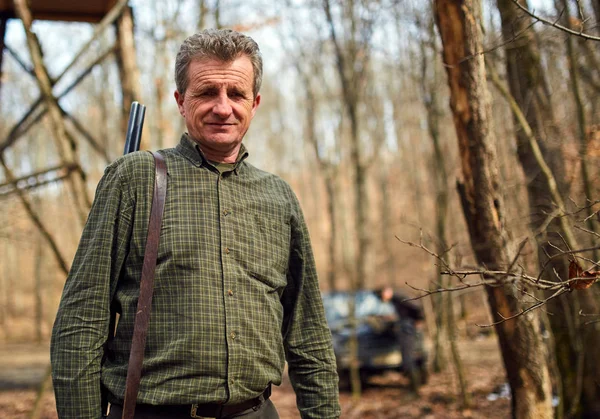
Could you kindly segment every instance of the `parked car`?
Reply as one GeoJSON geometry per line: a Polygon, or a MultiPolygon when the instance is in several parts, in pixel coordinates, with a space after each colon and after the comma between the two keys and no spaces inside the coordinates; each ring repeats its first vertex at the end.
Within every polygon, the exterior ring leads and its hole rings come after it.
{"type": "MultiPolygon", "coordinates": [[[[399,318],[392,304],[381,301],[373,291],[363,290],[353,293],[342,291],[322,293],[326,317],[333,336],[333,342],[341,388],[349,388],[349,369],[351,360],[350,345],[350,339],[352,332],[351,321],[349,317],[352,297],[354,297],[357,327],[356,331],[358,339],[358,360],[361,383],[366,384],[370,376],[381,374],[389,370],[404,372],[402,358],[396,333],[398,329],[399,318]]],[[[415,334],[415,359],[420,370],[422,383],[427,379],[426,362],[427,356],[423,343],[423,334],[419,325],[415,334]]]]}

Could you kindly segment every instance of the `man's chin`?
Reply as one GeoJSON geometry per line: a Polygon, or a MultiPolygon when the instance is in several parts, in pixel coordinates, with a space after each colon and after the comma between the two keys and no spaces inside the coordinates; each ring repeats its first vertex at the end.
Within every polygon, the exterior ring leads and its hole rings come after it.
{"type": "Polygon", "coordinates": [[[209,137],[208,136],[205,142],[208,146],[212,146],[216,149],[229,149],[238,145],[242,142],[237,140],[238,139],[229,135],[213,135],[209,137]]]}
{"type": "Polygon", "coordinates": [[[197,138],[191,137],[197,143],[204,149],[210,149],[210,150],[226,152],[233,149],[237,147],[241,144],[241,140],[236,137],[232,137],[231,135],[213,135],[208,136],[196,137],[197,138]]]}

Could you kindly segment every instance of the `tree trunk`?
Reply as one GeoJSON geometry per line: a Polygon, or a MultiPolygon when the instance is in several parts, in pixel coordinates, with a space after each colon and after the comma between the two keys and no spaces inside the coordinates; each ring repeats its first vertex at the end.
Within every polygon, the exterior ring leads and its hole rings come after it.
{"type": "Polygon", "coordinates": [[[132,9],[126,6],[116,23],[117,46],[118,45],[116,56],[121,83],[122,91],[121,130],[124,136],[126,132],[130,110],[132,102],[140,100],[141,95],[139,71],[136,60],[136,53],[133,30],[134,26],[132,9]]]}
{"type": "MultiPolygon", "coordinates": [[[[3,56],[5,41],[6,28],[7,24],[8,18],[4,16],[0,16],[0,89],[1,91],[3,76],[3,70],[2,72],[3,64],[3,56]]],[[[1,112],[1,107],[0,110],[1,112]]]]}
{"type": "Polygon", "coordinates": [[[215,0],[215,7],[214,11],[215,25],[217,29],[222,29],[223,27],[221,21],[221,9],[220,0],[215,0]]]}
{"type": "MultiPolygon", "coordinates": [[[[559,364],[563,366],[561,370],[563,378],[569,377],[571,383],[563,382],[563,390],[569,389],[569,384],[573,385],[575,394],[573,399],[566,399],[572,403],[566,406],[569,417],[598,417],[600,413],[600,386],[598,382],[600,355],[597,350],[600,343],[597,325],[585,326],[579,316],[580,311],[587,313],[597,313],[599,308],[598,286],[575,295],[578,305],[572,301],[569,307],[573,315],[572,328],[575,332],[569,342],[559,342],[564,348],[563,358],[559,364]],[[571,370],[567,368],[567,363],[571,364],[571,370]],[[570,348],[565,347],[570,343],[570,348]]],[[[578,67],[574,49],[574,42],[572,36],[567,36],[566,43],[569,75],[575,108],[578,132],[581,179],[586,200],[588,229],[594,233],[591,237],[593,247],[597,245],[597,231],[593,208],[588,204],[594,200],[587,162],[586,116],[580,89],[580,80],[578,67]]],[[[569,26],[571,19],[569,4],[566,0],[561,0],[561,11],[564,25],[569,26]]],[[[599,257],[598,249],[593,249],[593,260],[598,261],[599,257]]]]}
{"type": "Polygon", "coordinates": [[[5,248],[3,254],[5,258],[3,277],[4,277],[4,299],[3,303],[4,319],[6,327],[6,337],[9,338],[11,320],[15,317],[16,312],[15,305],[15,277],[19,277],[16,273],[18,270],[18,254],[15,243],[9,241],[5,241],[5,248]],[[13,263],[8,263],[9,260],[13,263]]]}
{"type": "MultiPolygon", "coordinates": [[[[434,58],[433,62],[428,62],[425,41],[421,42],[421,89],[427,115],[427,125],[433,146],[433,160],[431,165],[434,173],[436,195],[436,246],[437,254],[442,256],[444,260],[448,261],[448,247],[446,235],[446,217],[448,209],[448,177],[444,155],[440,142],[440,118],[442,114],[438,100],[437,89],[439,77],[435,60],[438,51],[435,42],[435,26],[432,18],[428,32],[430,36],[430,43],[434,58]],[[430,67],[433,73],[431,82],[427,82],[427,71],[430,67]]],[[[440,293],[438,299],[439,325],[445,327],[437,327],[435,344],[436,351],[434,359],[436,368],[440,368],[441,355],[440,348],[440,335],[439,331],[445,329],[450,345],[450,352],[460,388],[461,404],[464,409],[470,407],[471,403],[465,371],[456,342],[456,319],[454,315],[454,294],[448,294],[440,293]]],[[[445,287],[441,264],[437,264],[437,276],[438,286],[445,287]]]]}
{"type": "MultiPolygon", "coordinates": [[[[574,49],[574,41],[570,35],[566,37],[567,59],[572,92],[576,110],[580,158],[580,164],[581,174],[586,201],[587,211],[587,225],[589,230],[593,232],[598,236],[596,225],[593,215],[595,209],[587,203],[594,201],[589,173],[587,158],[587,153],[586,122],[587,118],[580,89],[580,77],[574,49]]],[[[562,5],[563,21],[565,25],[569,25],[571,15],[568,2],[567,0],[561,0],[562,5]]],[[[596,262],[600,259],[598,249],[593,249],[593,258],[596,262]]],[[[594,236],[592,236],[592,244],[594,247],[596,241],[594,236]]]]}
{"type": "MultiPolygon", "coordinates": [[[[44,322],[43,309],[43,295],[42,282],[44,258],[44,253],[45,245],[42,235],[36,235],[36,248],[34,256],[35,272],[34,271],[35,281],[34,285],[35,305],[34,309],[35,315],[35,339],[36,343],[41,344],[43,340],[43,326],[44,322]]],[[[36,198],[35,203],[36,207],[40,208],[40,200],[36,198]]]]}
{"type": "MultiPolygon", "coordinates": [[[[454,117],[462,168],[463,182],[460,186],[463,209],[469,230],[473,251],[479,263],[489,269],[507,269],[510,263],[503,223],[503,211],[494,145],[495,141],[491,127],[491,111],[483,56],[479,52],[483,50],[480,29],[480,3],[476,0],[435,0],[435,15],[443,46],[443,58],[447,72],[451,95],[450,104],[454,117]]],[[[510,285],[496,287],[487,287],[488,298],[512,395],[512,414],[515,419],[549,419],[553,417],[551,402],[552,395],[545,348],[541,338],[539,317],[536,312],[502,321],[522,311],[518,291],[510,285]]]]}
{"type": "MultiPolygon", "coordinates": [[[[438,55],[435,43],[435,31],[433,20],[429,29],[430,38],[421,42],[421,95],[426,111],[428,132],[433,144],[433,160],[431,166],[434,172],[436,199],[436,250],[439,255],[445,254],[447,249],[446,232],[446,216],[448,204],[448,194],[447,175],[440,143],[440,138],[439,122],[441,114],[437,93],[438,74],[435,59],[431,62],[427,59],[428,49],[426,43],[432,46],[434,58],[438,55]],[[427,71],[431,68],[433,72],[433,78],[432,82],[427,82],[427,71]]],[[[445,369],[446,365],[445,345],[442,345],[442,338],[448,331],[448,325],[449,316],[446,311],[449,305],[444,303],[445,299],[444,295],[440,293],[433,296],[435,309],[436,329],[434,337],[433,371],[439,372],[445,369]]],[[[444,279],[441,273],[443,267],[437,264],[436,278],[438,283],[433,285],[434,288],[445,288],[444,279]]],[[[420,193],[418,193],[416,203],[420,198],[420,193]]]]}
{"type": "Polygon", "coordinates": [[[205,29],[206,27],[207,18],[208,12],[208,8],[206,2],[206,0],[199,0],[198,3],[198,8],[199,12],[197,26],[197,30],[200,31],[205,29]]]}
{"type": "Polygon", "coordinates": [[[328,247],[329,253],[329,265],[327,281],[330,291],[335,291],[337,288],[336,271],[337,273],[336,258],[336,252],[338,236],[336,222],[336,204],[335,181],[333,174],[327,174],[325,179],[327,195],[327,212],[330,224],[330,234],[328,247]]]}
{"type": "MultiPolygon", "coordinates": [[[[359,26],[364,18],[359,16],[355,7],[355,2],[351,0],[343,5],[345,9],[344,25],[349,25],[350,29],[345,42],[338,39],[329,0],[325,0],[323,5],[330,31],[331,40],[335,49],[336,65],[340,81],[343,104],[350,123],[350,160],[354,175],[353,179],[355,226],[357,245],[352,283],[352,290],[358,290],[364,288],[366,275],[366,259],[368,248],[369,230],[367,213],[368,209],[368,197],[366,185],[367,166],[361,159],[361,143],[359,133],[359,117],[358,113],[361,95],[368,65],[369,53],[363,49],[369,45],[370,30],[359,31],[359,26]]],[[[360,397],[361,391],[358,363],[358,345],[354,304],[350,304],[350,320],[354,325],[349,341],[352,361],[350,371],[353,397],[356,401],[360,397]]]]}
{"type": "MultiPolygon", "coordinates": [[[[578,404],[574,401],[569,412],[571,417],[575,417],[578,412],[583,418],[600,416],[600,383],[598,379],[600,372],[600,353],[598,349],[600,342],[600,324],[596,322],[588,325],[581,321],[580,312],[589,313],[598,313],[600,309],[600,291],[597,285],[581,293],[577,293],[578,303],[574,308],[574,321],[576,338],[571,340],[580,344],[574,348],[576,364],[575,384],[577,389],[581,390],[581,400],[578,404]]],[[[586,134],[587,118],[580,89],[580,78],[574,46],[573,36],[568,35],[566,41],[567,58],[569,69],[569,74],[576,115],[578,132],[581,179],[586,200],[587,212],[587,228],[594,234],[590,235],[593,247],[598,245],[598,231],[593,208],[588,204],[595,200],[587,162],[587,141],[586,134]]],[[[561,0],[563,25],[568,26],[571,21],[570,4],[565,0],[561,0]]],[[[600,258],[598,249],[593,249],[593,260],[598,262],[600,258]]],[[[592,2],[597,7],[598,0],[592,2]]]]}
{"type": "Polygon", "coordinates": [[[386,284],[394,284],[396,278],[394,260],[392,249],[394,244],[391,239],[395,238],[389,233],[393,230],[391,217],[392,211],[390,196],[390,187],[389,168],[386,163],[382,163],[379,167],[378,180],[381,193],[380,217],[381,221],[380,226],[380,236],[383,247],[382,252],[384,256],[382,267],[380,270],[386,284]]]}
{"type": "MultiPolygon", "coordinates": [[[[504,42],[515,41],[506,50],[506,65],[510,91],[525,117],[563,196],[567,194],[568,187],[565,183],[563,156],[558,147],[561,137],[558,132],[545,90],[546,83],[540,59],[538,44],[531,28],[531,19],[521,13],[511,0],[496,0],[501,16],[504,42]],[[514,33],[520,34],[518,39],[514,39],[514,33]]],[[[581,293],[560,296],[548,304],[549,312],[553,313],[549,318],[554,337],[554,350],[560,374],[558,386],[559,390],[560,404],[557,410],[557,416],[561,416],[561,412],[582,413],[587,408],[579,402],[582,389],[581,373],[596,375],[595,368],[583,370],[574,366],[581,365],[584,345],[581,341],[583,335],[577,313],[582,305],[588,308],[586,312],[596,312],[597,307],[589,307],[589,295],[593,290],[588,290],[581,293]]],[[[566,237],[573,234],[564,231],[560,219],[553,220],[544,231],[539,231],[546,222],[547,215],[552,213],[558,202],[554,202],[548,181],[540,168],[524,129],[517,129],[518,156],[528,181],[527,186],[530,208],[532,230],[537,233],[539,265],[547,267],[544,273],[544,279],[555,280],[557,272],[561,278],[568,278],[568,257],[556,258],[548,265],[548,255],[555,255],[558,248],[564,248],[562,235],[566,237]]],[[[586,356],[598,363],[595,350],[586,351],[586,356]]],[[[587,171],[584,163],[582,169],[584,183],[587,177],[587,171]]],[[[590,391],[597,391],[597,386],[592,385],[590,391]]],[[[578,91],[578,84],[575,76],[574,86],[578,91]]],[[[568,39],[567,46],[573,41],[568,39]]]]}
{"type": "Polygon", "coordinates": [[[28,419],[40,419],[42,412],[43,414],[42,405],[42,400],[45,393],[50,389],[52,384],[51,366],[50,364],[47,368],[43,378],[38,387],[32,409],[29,413],[28,419]]]}
{"type": "Polygon", "coordinates": [[[327,281],[330,291],[337,290],[336,279],[336,244],[337,240],[336,217],[335,172],[334,168],[320,152],[321,148],[319,142],[316,129],[317,125],[316,117],[317,107],[317,101],[309,78],[305,71],[303,71],[299,63],[297,63],[297,69],[303,81],[306,94],[306,121],[307,139],[313,148],[319,167],[324,178],[325,188],[327,196],[327,214],[331,230],[328,244],[329,256],[329,263],[327,281]]]}
{"type": "Polygon", "coordinates": [[[454,299],[455,295],[452,293],[442,293],[446,300],[447,326],[449,342],[453,363],[459,383],[461,399],[461,407],[466,409],[471,407],[471,398],[468,387],[465,370],[457,345],[456,320],[454,312],[454,299]]]}
{"type": "MultiPolygon", "coordinates": [[[[446,262],[448,258],[448,250],[446,228],[446,223],[448,204],[448,186],[447,173],[444,156],[440,142],[440,118],[442,114],[438,100],[437,89],[439,77],[436,59],[438,53],[435,41],[435,25],[432,17],[428,30],[430,36],[429,43],[432,49],[434,59],[429,62],[427,58],[428,52],[424,41],[421,42],[421,52],[422,56],[421,69],[421,89],[427,116],[428,130],[431,138],[434,151],[432,165],[435,182],[436,198],[436,251],[446,262]],[[432,81],[427,80],[427,69],[432,69],[432,81]]],[[[443,319],[439,323],[444,325],[448,336],[453,365],[459,382],[462,408],[467,408],[471,406],[471,401],[463,364],[457,347],[456,336],[456,319],[454,313],[454,294],[439,293],[438,296],[440,317],[443,319]]],[[[442,272],[442,264],[437,264],[437,286],[446,287],[442,272]]],[[[436,353],[434,359],[438,364],[440,360],[440,333],[436,333],[436,353]]],[[[443,328],[437,327],[438,331],[443,328]]]]}
{"type": "Polygon", "coordinates": [[[599,35],[600,33],[600,1],[596,0],[592,0],[591,2],[592,4],[595,16],[596,26],[596,30],[599,35]]]}

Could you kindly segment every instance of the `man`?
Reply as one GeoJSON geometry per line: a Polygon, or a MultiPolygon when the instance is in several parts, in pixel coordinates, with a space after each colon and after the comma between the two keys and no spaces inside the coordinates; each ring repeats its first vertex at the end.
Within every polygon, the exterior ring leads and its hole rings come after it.
{"type": "MultiPolygon", "coordinates": [[[[257,169],[245,161],[248,153],[241,142],[260,103],[262,61],[258,47],[251,38],[229,30],[205,30],[186,39],[180,47],[175,68],[176,88],[175,99],[188,131],[175,149],[162,150],[168,172],[168,187],[155,276],[153,301],[135,418],[189,418],[194,404],[197,417],[279,418],[269,398],[271,384],[280,385],[286,359],[301,418],[338,418],[340,414],[335,364],[330,333],[325,320],[308,233],[298,201],[288,185],[278,177],[257,169]]],[[[138,152],[122,157],[109,166],[99,184],[94,202],[66,283],[52,335],[51,354],[54,384],[59,418],[100,418],[102,392],[111,404],[110,418],[120,418],[154,181],[154,161],[148,152],[138,152]],[[111,309],[120,314],[115,336],[108,339],[111,309]]]]}
{"type": "Polygon", "coordinates": [[[422,309],[411,301],[404,301],[405,297],[394,291],[393,287],[387,286],[375,292],[381,301],[391,303],[394,307],[399,319],[396,333],[401,354],[402,354],[402,365],[410,381],[410,388],[416,394],[425,377],[421,376],[419,367],[415,358],[417,350],[416,346],[420,341],[415,323],[425,320],[422,309]]]}

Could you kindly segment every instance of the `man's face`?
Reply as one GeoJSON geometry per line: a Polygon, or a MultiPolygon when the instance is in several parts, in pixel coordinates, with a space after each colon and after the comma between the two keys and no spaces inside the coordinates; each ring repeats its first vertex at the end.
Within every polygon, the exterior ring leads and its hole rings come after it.
{"type": "Polygon", "coordinates": [[[251,62],[247,56],[242,56],[229,63],[213,59],[205,59],[193,60],[190,64],[188,70],[188,86],[184,95],[176,91],[175,96],[181,115],[185,118],[186,126],[190,137],[199,144],[202,150],[209,156],[231,156],[235,159],[241,143],[260,102],[260,94],[254,97],[253,90],[254,76],[251,62]]]}
{"type": "Polygon", "coordinates": [[[382,301],[387,302],[391,300],[393,296],[393,289],[390,287],[385,287],[382,291],[381,299],[382,301]]]}

